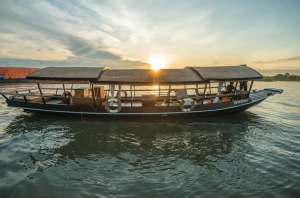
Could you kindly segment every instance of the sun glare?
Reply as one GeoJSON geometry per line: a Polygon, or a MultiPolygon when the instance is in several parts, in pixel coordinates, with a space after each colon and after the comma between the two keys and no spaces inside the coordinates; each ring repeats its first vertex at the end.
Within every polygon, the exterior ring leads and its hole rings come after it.
{"type": "Polygon", "coordinates": [[[161,56],[154,56],[150,58],[148,62],[151,64],[153,70],[158,71],[160,69],[162,69],[166,67],[166,64],[167,62],[165,58],[161,56]]]}

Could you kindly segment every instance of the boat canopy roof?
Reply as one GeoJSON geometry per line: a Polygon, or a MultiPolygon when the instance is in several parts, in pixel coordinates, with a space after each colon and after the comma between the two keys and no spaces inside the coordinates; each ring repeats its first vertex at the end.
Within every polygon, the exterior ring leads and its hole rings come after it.
{"type": "Polygon", "coordinates": [[[233,81],[252,80],[262,78],[261,74],[246,65],[242,65],[238,66],[208,67],[193,67],[189,66],[182,69],[163,69],[156,71],[149,69],[111,69],[108,67],[50,67],[38,70],[26,77],[32,82],[49,83],[82,83],[86,82],[108,84],[135,84],[139,85],[160,84],[186,84],[205,83],[211,81],[233,81]]]}
{"type": "Polygon", "coordinates": [[[73,83],[80,82],[92,82],[97,81],[98,78],[101,72],[106,70],[107,69],[111,69],[107,67],[49,67],[47,68],[41,69],[27,76],[28,79],[33,82],[42,82],[46,81],[51,83],[51,82],[55,83],[55,82],[59,83],[64,82],[75,82],[73,83]]]}
{"type": "Polygon", "coordinates": [[[241,80],[258,79],[263,77],[260,73],[253,69],[245,65],[241,65],[237,66],[228,66],[208,67],[187,67],[185,68],[190,68],[194,70],[205,80],[223,81],[223,80],[227,81],[228,80],[241,80]]]}
{"type": "Polygon", "coordinates": [[[198,83],[203,80],[197,73],[187,68],[188,69],[163,69],[156,71],[149,69],[142,69],[114,70],[114,69],[103,72],[101,76],[99,76],[98,80],[100,83],[111,84],[125,83],[128,84],[181,84],[183,83],[188,84],[193,84],[198,83]]]}

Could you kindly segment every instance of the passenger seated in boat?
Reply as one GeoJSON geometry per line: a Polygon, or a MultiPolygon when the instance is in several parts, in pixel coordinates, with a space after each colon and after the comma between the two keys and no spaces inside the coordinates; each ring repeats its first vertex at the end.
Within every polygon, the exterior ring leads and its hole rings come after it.
{"type": "Polygon", "coordinates": [[[247,81],[241,81],[240,84],[240,90],[248,91],[247,90],[247,81]]]}
{"type": "Polygon", "coordinates": [[[61,99],[63,104],[70,104],[72,96],[72,93],[68,91],[64,92],[61,96],[61,99]]]}
{"type": "Polygon", "coordinates": [[[198,104],[201,100],[201,96],[198,92],[198,89],[195,89],[195,99],[198,104]]]}
{"type": "Polygon", "coordinates": [[[219,94],[219,98],[220,100],[225,96],[223,95],[227,94],[227,91],[221,90],[219,94]]]}
{"type": "Polygon", "coordinates": [[[234,85],[233,87],[234,82],[230,82],[230,83],[227,87],[227,93],[234,93],[235,89],[234,85]]]}
{"type": "Polygon", "coordinates": [[[201,97],[197,92],[196,94],[196,98],[195,96],[196,101],[200,101],[201,97]]]}

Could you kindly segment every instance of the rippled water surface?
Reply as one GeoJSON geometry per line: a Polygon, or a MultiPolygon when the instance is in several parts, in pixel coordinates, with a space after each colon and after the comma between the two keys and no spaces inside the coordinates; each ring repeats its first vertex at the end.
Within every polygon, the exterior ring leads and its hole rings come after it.
{"type": "Polygon", "coordinates": [[[260,104],[244,112],[227,115],[202,118],[182,119],[132,120],[128,119],[118,120],[100,119],[43,115],[26,113],[21,110],[7,107],[4,98],[0,100],[0,197],[135,197],[299,197],[300,193],[300,115],[299,82],[256,82],[255,88],[271,87],[284,89],[284,93],[269,98],[260,104]]]}

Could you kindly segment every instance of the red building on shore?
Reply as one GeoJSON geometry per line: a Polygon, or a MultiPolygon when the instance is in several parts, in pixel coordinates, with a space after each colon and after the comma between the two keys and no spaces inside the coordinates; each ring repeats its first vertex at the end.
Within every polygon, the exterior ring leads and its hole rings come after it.
{"type": "Polygon", "coordinates": [[[38,70],[38,68],[32,68],[14,67],[4,67],[0,66],[0,81],[16,81],[20,80],[21,81],[26,80],[26,76],[27,76],[32,73],[38,70]]]}

